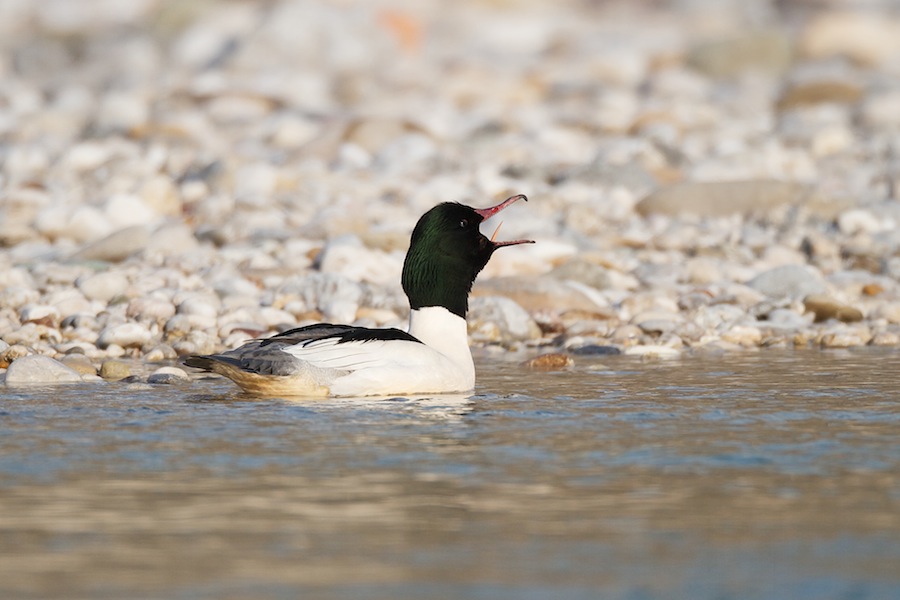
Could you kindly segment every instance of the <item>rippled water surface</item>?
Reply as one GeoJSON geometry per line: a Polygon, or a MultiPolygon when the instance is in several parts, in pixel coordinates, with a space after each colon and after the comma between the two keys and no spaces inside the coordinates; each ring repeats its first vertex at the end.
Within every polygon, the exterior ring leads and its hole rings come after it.
{"type": "Polygon", "coordinates": [[[900,598],[900,353],[892,351],[766,353],[645,362],[625,356],[581,361],[569,372],[528,372],[516,362],[481,356],[476,394],[409,399],[308,401],[252,400],[220,380],[204,380],[187,387],[130,388],[119,384],[0,390],[0,598],[369,598],[402,599],[738,598],[845,599],[900,598]]]}

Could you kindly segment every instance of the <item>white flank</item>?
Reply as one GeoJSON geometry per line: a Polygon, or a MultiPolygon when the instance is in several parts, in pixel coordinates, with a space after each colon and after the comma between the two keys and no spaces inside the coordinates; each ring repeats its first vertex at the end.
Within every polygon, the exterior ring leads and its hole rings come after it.
{"type": "Polygon", "coordinates": [[[442,307],[428,307],[411,311],[409,333],[423,343],[401,340],[379,340],[339,343],[333,338],[287,347],[282,350],[318,369],[334,370],[336,377],[327,384],[332,396],[356,396],[431,393],[468,391],[474,387],[475,370],[468,344],[466,321],[442,307]]]}

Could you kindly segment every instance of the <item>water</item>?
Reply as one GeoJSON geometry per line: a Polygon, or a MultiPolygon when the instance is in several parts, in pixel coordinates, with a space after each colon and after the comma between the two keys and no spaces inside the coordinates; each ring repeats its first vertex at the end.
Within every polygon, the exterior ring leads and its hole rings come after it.
{"type": "Polygon", "coordinates": [[[482,356],[477,393],[414,399],[309,401],[251,400],[223,381],[206,380],[184,388],[164,386],[139,391],[117,384],[0,391],[0,598],[243,598],[488,599],[828,599],[900,598],[900,352],[865,350],[833,353],[780,351],[650,362],[620,356],[581,361],[571,372],[531,373],[515,363],[482,356]]]}

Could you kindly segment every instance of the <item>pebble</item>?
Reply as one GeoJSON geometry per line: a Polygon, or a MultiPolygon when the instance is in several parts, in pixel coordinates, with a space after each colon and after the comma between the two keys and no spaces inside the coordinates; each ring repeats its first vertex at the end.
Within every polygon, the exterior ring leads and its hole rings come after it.
{"type": "Polygon", "coordinates": [[[893,330],[883,330],[875,332],[875,333],[869,343],[874,346],[896,346],[900,345],[900,332],[893,330]]]}
{"type": "Polygon", "coordinates": [[[18,286],[10,286],[0,291],[0,307],[6,308],[17,309],[27,305],[38,303],[41,297],[41,293],[34,289],[18,286]]]}
{"type": "Polygon", "coordinates": [[[60,319],[60,314],[58,309],[54,306],[37,304],[30,304],[23,307],[19,312],[19,318],[22,323],[34,323],[47,326],[58,326],[60,319]]]}
{"type": "Polygon", "coordinates": [[[195,294],[187,297],[177,303],[177,313],[180,315],[187,315],[215,319],[218,315],[219,307],[221,304],[216,296],[210,295],[205,295],[195,294]]]}
{"type": "Polygon", "coordinates": [[[113,359],[109,359],[102,362],[99,371],[99,376],[105,380],[118,381],[141,373],[143,369],[140,364],[134,361],[130,361],[113,359]]]}
{"type": "Polygon", "coordinates": [[[152,384],[172,384],[185,383],[190,381],[190,377],[183,369],[176,367],[161,367],[148,376],[147,383],[152,384]]]}
{"type": "Polygon", "coordinates": [[[759,327],[744,325],[736,325],[721,333],[721,340],[725,342],[747,347],[755,347],[759,346],[763,338],[762,332],[759,327]]]}
{"type": "Polygon", "coordinates": [[[96,344],[100,348],[107,348],[112,345],[116,345],[125,348],[139,348],[152,340],[153,336],[149,330],[144,326],[138,323],[131,322],[106,327],[100,333],[96,344]]]}
{"type": "Polygon", "coordinates": [[[821,322],[831,319],[836,319],[842,322],[848,323],[857,322],[863,320],[863,314],[860,310],[837,301],[828,296],[819,294],[807,296],[804,300],[804,305],[806,309],[814,314],[816,323],[821,322]]]}
{"type": "Polygon", "coordinates": [[[553,277],[563,280],[574,281],[587,285],[598,290],[603,290],[614,286],[613,281],[610,275],[609,270],[593,262],[583,259],[575,258],[567,261],[550,271],[547,275],[553,277]]]}
{"type": "Polygon", "coordinates": [[[637,356],[645,358],[672,358],[679,357],[682,353],[679,349],[661,345],[637,345],[625,347],[624,355],[637,356]]]}
{"type": "Polygon", "coordinates": [[[871,313],[871,317],[875,319],[883,319],[889,323],[894,324],[900,324],[900,302],[894,301],[892,302],[887,302],[876,307],[871,313]]]}
{"type": "Polygon", "coordinates": [[[492,297],[478,297],[470,299],[468,319],[468,325],[470,334],[473,338],[482,342],[522,341],[539,338],[541,334],[540,328],[526,311],[514,301],[508,298],[497,296],[492,297]]]}
{"type": "Polygon", "coordinates": [[[673,332],[683,320],[680,314],[661,311],[655,311],[651,310],[637,314],[631,319],[631,323],[637,325],[643,333],[659,335],[673,332]]]}
{"type": "Polygon", "coordinates": [[[5,381],[7,386],[35,384],[50,384],[82,382],[82,377],[77,371],[56,360],[47,356],[37,355],[29,355],[18,358],[9,365],[6,372],[5,381]]]}
{"type": "Polygon", "coordinates": [[[353,281],[374,283],[383,285],[396,284],[400,279],[403,261],[403,255],[399,253],[389,253],[376,249],[366,248],[358,237],[352,234],[347,234],[332,239],[324,246],[317,259],[320,271],[324,273],[337,273],[353,281]]]}
{"type": "Polygon", "coordinates": [[[199,250],[199,243],[192,230],[185,223],[166,223],[153,231],[143,249],[143,253],[149,257],[185,255],[199,250]]]}
{"type": "Polygon", "coordinates": [[[877,217],[870,211],[862,209],[851,209],[842,212],[838,217],[837,221],[838,227],[843,234],[852,236],[862,233],[869,234],[878,232],[887,229],[893,229],[897,224],[877,217]]]}
{"type": "Polygon", "coordinates": [[[876,65],[900,54],[900,19],[874,11],[831,10],[823,11],[814,17],[805,28],[800,39],[800,50],[808,56],[816,58],[826,58],[841,56],[849,58],[859,63],[876,65]]]}
{"type": "Polygon", "coordinates": [[[361,287],[358,283],[339,274],[325,273],[316,273],[307,278],[309,288],[311,304],[317,307],[327,321],[345,323],[354,321],[363,299],[363,292],[361,287]]]}
{"type": "Polygon", "coordinates": [[[82,354],[68,354],[61,359],[62,364],[72,369],[83,376],[87,375],[94,376],[98,375],[98,370],[90,358],[82,354]]]}
{"type": "Polygon", "coordinates": [[[859,110],[862,119],[866,126],[873,129],[886,128],[896,128],[900,123],[900,114],[897,110],[897,106],[900,105],[900,89],[891,89],[870,94],[864,100],[859,110]]]}
{"type": "Polygon", "coordinates": [[[825,281],[817,269],[807,265],[784,265],[762,272],[746,284],[751,288],[773,298],[801,298],[813,294],[822,294],[826,289],[825,281]]]}
{"type": "Polygon", "coordinates": [[[573,310],[597,311],[607,306],[608,302],[601,296],[590,294],[583,288],[574,287],[568,282],[560,282],[546,277],[524,276],[514,276],[477,280],[471,297],[488,296],[501,296],[509,298],[527,310],[534,312],[545,309],[563,312],[573,310]]]}
{"type": "Polygon", "coordinates": [[[810,325],[813,315],[811,314],[807,317],[787,308],[779,308],[771,311],[766,314],[764,320],[760,321],[760,326],[769,329],[784,332],[799,330],[810,325]]]}
{"type": "Polygon", "coordinates": [[[823,348],[848,348],[862,346],[866,345],[872,337],[855,331],[839,331],[827,333],[821,336],[820,343],[823,348]]]}
{"type": "Polygon", "coordinates": [[[175,315],[176,309],[172,302],[163,298],[145,297],[136,297],[129,301],[126,311],[126,317],[147,321],[164,321],[175,315]]]}
{"type": "Polygon", "coordinates": [[[582,356],[605,356],[621,354],[621,350],[616,346],[592,344],[579,345],[581,346],[570,347],[569,350],[572,354],[582,356]]]}
{"type": "Polygon", "coordinates": [[[532,358],[525,362],[525,366],[530,369],[541,370],[561,370],[573,365],[574,361],[571,356],[564,353],[545,353],[532,358]]]}
{"type": "Polygon", "coordinates": [[[163,329],[169,338],[183,337],[193,331],[198,330],[207,330],[216,327],[216,318],[213,316],[209,316],[190,314],[177,314],[166,321],[163,329]]]}
{"type": "Polygon", "coordinates": [[[805,199],[809,193],[808,187],[800,184],[768,180],[749,180],[745,181],[684,182],[661,188],[651,193],[639,202],[636,208],[639,214],[646,216],[654,214],[671,215],[702,215],[707,217],[726,216],[734,214],[762,214],[779,206],[795,204],[805,199]]]}
{"type": "Polygon", "coordinates": [[[6,368],[14,361],[20,358],[31,354],[31,350],[26,346],[19,344],[11,344],[4,340],[0,340],[0,368],[6,368]]]}
{"type": "Polygon", "coordinates": [[[107,302],[116,297],[124,295],[128,287],[129,283],[128,277],[123,273],[115,271],[106,271],[91,275],[80,277],[75,281],[78,288],[87,299],[96,300],[107,302]]]}
{"type": "Polygon", "coordinates": [[[687,60],[690,66],[712,77],[726,77],[738,75],[745,71],[767,71],[779,73],[789,66],[792,55],[792,43],[786,32],[775,29],[771,30],[751,30],[741,31],[727,37],[697,43],[689,49],[687,60]]]}
{"type": "Polygon", "coordinates": [[[150,231],[143,225],[136,225],[118,230],[98,240],[85,245],[72,254],[71,259],[77,261],[95,261],[120,262],[143,249],[150,240],[150,231]]]}
{"type": "Polygon", "coordinates": [[[161,344],[151,349],[144,355],[143,360],[149,363],[168,361],[176,359],[178,355],[177,354],[172,346],[165,344],[161,344]]]}

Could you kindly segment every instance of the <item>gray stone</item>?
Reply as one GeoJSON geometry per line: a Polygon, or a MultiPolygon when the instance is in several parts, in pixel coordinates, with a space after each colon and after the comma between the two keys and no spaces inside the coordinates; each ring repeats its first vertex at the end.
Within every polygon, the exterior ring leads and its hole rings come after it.
{"type": "Polygon", "coordinates": [[[749,287],[770,297],[778,298],[785,297],[800,299],[812,294],[822,294],[826,289],[826,283],[818,270],[811,266],[799,265],[784,265],[766,271],[756,276],[747,283],[749,287]]]}
{"type": "Polygon", "coordinates": [[[602,356],[617,355],[621,354],[621,350],[615,346],[592,344],[581,345],[568,349],[572,354],[582,356],[602,356]]]}
{"type": "Polygon", "coordinates": [[[30,355],[18,358],[11,363],[7,371],[5,380],[7,385],[48,384],[82,382],[82,377],[77,371],[49,357],[41,355],[30,355]]]}
{"type": "Polygon", "coordinates": [[[743,31],[729,37],[698,43],[689,49],[687,60],[690,66],[710,76],[718,78],[736,75],[748,70],[753,70],[779,73],[783,71],[789,66],[792,56],[791,40],[785,31],[767,30],[743,31]]]}
{"type": "Polygon", "coordinates": [[[582,259],[574,258],[553,269],[547,275],[562,280],[569,280],[578,282],[587,285],[596,289],[601,290],[611,287],[611,280],[607,269],[595,263],[582,259]]]}
{"type": "Polygon", "coordinates": [[[477,297],[470,300],[468,319],[469,330],[474,339],[484,342],[521,341],[540,337],[540,330],[538,326],[526,311],[514,301],[504,297],[493,296],[489,297],[477,297]]]}
{"type": "Polygon", "coordinates": [[[805,316],[787,308],[775,308],[767,313],[764,319],[759,322],[760,327],[783,332],[795,331],[808,326],[811,322],[812,315],[805,316]]]}
{"type": "Polygon", "coordinates": [[[763,214],[767,211],[779,206],[803,202],[809,195],[808,187],[801,184],[771,180],[684,182],[661,188],[651,193],[639,202],[636,208],[641,215],[659,214],[670,215],[690,214],[711,217],[725,216],[735,214],[763,214]]]}
{"type": "Polygon", "coordinates": [[[190,228],[183,223],[173,223],[161,226],[150,236],[144,250],[146,255],[159,255],[168,256],[192,252],[197,250],[199,243],[190,228]]]}
{"type": "Polygon", "coordinates": [[[150,374],[147,380],[149,384],[173,384],[184,383],[190,381],[190,378],[184,370],[177,367],[161,367],[150,374]]]}
{"type": "Polygon", "coordinates": [[[98,300],[107,302],[113,298],[124,294],[129,284],[128,278],[124,274],[114,271],[107,271],[78,278],[76,285],[86,298],[93,300],[98,300]]]}
{"type": "Polygon", "coordinates": [[[587,291],[552,278],[528,276],[514,276],[510,277],[500,277],[478,281],[473,288],[473,297],[501,295],[511,299],[521,306],[532,312],[545,309],[558,310],[578,310],[595,311],[606,306],[595,301],[595,295],[589,295],[587,291]]]}

